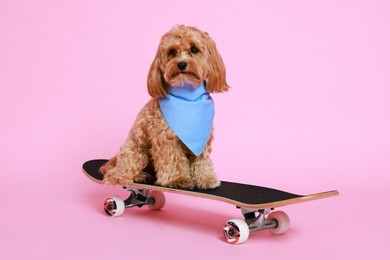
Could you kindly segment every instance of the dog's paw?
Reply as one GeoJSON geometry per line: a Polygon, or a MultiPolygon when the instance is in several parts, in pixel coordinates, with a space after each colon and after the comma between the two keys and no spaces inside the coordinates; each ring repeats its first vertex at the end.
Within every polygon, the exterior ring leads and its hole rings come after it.
{"type": "Polygon", "coordinates": [[[103,182],[104,184],[115,185],[122,185],[124,186],[129,185],[133,183],[153,183],[154,179],[154,177],[149,174],[142,172],[134,174],[132,174],[129,172],[119,172],[112,170],[108,171],[107,171],[104,177],[103,182]]]}
{"type": "Polygon", "coordinates": [[[210,177],[197,179],[196,184],[195,184],[198,189],[214,189],[220,186],[221,182],[213,176],[208,176],[210,177]]]}
{"type": "Polygon", "coordinates": [[[155,181],[155,177],[149,174],[144,172],[140,172],[140,173],[133,175],[132,180],[136,183],[141,183],[148,184],[153,183],[155,181]]]}
{"type": "Polygon", "coordinates": [[[115,176],[112,176],[110,177],[106,175],[103,180],[103,183],[107,185],[122,185],[124,186],[129,185],[134,182],[135,181],[133,181],[129,179],[119,177],[115,176]]]}
{"type": "Polygon", "coordinates": [[[191,178],[182,176],[176,178],[174,178],[167,181],[158,181],[154,184],[166,187],[174,188],[179,189],[189,189],[189,190],[194,188],[194,184],[191,178]]]}
{"type": "Polygon", "coordinates": [[[130,184],[134,182],[133,178],[129,174],[120,172],[113,170],[108,170],[104,176],[103,183],[109,185],[125,185],[123,186],[130,184]]]}

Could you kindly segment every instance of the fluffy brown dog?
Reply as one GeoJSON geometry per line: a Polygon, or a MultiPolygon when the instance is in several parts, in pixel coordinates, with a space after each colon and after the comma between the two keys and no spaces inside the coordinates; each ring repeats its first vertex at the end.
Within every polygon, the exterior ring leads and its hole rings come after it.
{"type": "Polygon", "coordinates": [[[210,156],[213,133],[211,133],[207,143],[201,154],[197,156],[181,141],[164,120],[158,100],[169,94],[172,88],[179,88],[186,84],[198,86],[203,83],[208,93],[224,92],[229,88],[226,82],[226,73],[224,64],[214,42],[207,33],[201,31],[194,27],[180,25],[173,28],[162,37],[154,60],[150,68],[147,81],[148,91],[152,98],[140,112],[125,142],[117,155],[101,168],[101,172],[105,175],[104,180],[105,184],[117,184],[126,185],[136,182],[149,182],[154,181],[158,185],[169,187],[189,189],[197,188],[206,189],[218,187],[220,183],[215,174],[210,156]],[[151,163],[154,168],[154,173],[143,170],[151,163]]]}

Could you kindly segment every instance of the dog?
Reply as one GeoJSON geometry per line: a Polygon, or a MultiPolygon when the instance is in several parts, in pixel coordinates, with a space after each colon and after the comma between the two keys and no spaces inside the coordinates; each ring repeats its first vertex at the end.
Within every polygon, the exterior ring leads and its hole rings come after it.
{"type": "Polygon", "coordinates": [[[99,169],[104,175],[104,183],[126,185],[133,183],[154,183],[161,186],[184,189],[212,189],[221,185],[214,171],[210,156],[213,137],[212,119],[214,115],[214,105],[209,93],[219,93],[228,91],[229,87],[226,81],[226,69],[215,43],[207,33],[190,26],[178,25],[162,36],[156,55],[149,70],[147,82],[147,88],[151,98],[138,115],[125,142],[118,153],[99,169]],[[144,169],[153,166],[152,172],[144,169]],[[177,126],[171,125],[171,121],[176,121],[177,126]],[[184,122],[188,120],[197,122],[184,122]]]}

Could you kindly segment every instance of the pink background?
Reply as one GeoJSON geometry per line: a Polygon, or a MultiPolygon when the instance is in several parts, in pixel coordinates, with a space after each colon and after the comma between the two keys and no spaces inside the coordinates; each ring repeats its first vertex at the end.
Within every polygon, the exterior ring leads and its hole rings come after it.
{"type": "Polygon", "coordinates": [[[390,225],[389,192],[390,176],[390,1],[230,1],[147,1],[16,1],[0,1],[0,65],[1,171],[0,194],[3,200],[0,218],[0,250],[3,259],[103,259],[125,257],[132,259],[243,259],[250,256],[274,259],[384,259],[389,257],[390,225]],[[313,193],[338,188],[342,196],[283,208],[292,220],[291,232],[275,237],[267,232],[253,233],[247,243],[233,247],[222,240],[222,227],[227,219],[241,217],[240,212],[228,204],[191,197],[168,194],[166,207],[161,212],[152,212],[145,208],[127,210],[122,218],[113,219],[106,217],[102,210],[102,203],[108,195],[125,195],[120,187],[107,187],[93,183],[82,174],[81,164],[88,159],[109,157],[118,150],[138,112],[149,98],[146,89],[146,76],[161,36],[175,24],[194,25],[210,33],[226,63],[230,93],[214,95],[217,108],[215,124],[216,132],[213,155],[214,165],[221,179],[274,187],[297,193],[313,193]]]}

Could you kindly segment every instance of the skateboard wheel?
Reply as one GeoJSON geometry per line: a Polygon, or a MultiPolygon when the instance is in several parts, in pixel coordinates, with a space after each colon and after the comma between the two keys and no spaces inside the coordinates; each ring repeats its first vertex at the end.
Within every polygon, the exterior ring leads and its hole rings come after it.
{"type": "Polygon", "coordinates": [[[271,233],[278,235],[286,233],[289,230],[290,226],[290,220],[288,216],[285,212],[281,211],[277,211],[273,212],[267,216],[267,220],[275,220],[277,223],[277,227],[272,229],[269,229],[271,233]]]}
{"type": "Polygon", "coordinates": [[[117,197],[110,197],[109,199],[108,197],[104,203],[104,209],[107,215],[114,217],[116,217],[121,216],[124,212],[125,208],[125,204],[123,200],[121,198],[117,197]]]}
{"type": "Polygon", "coordinates": [[[153,190],[151,191],[150,191],[148,196],[148,200],[150,200],[154,203],[148,204],[148,205],[150,209],[155,210],[159,210],[164,207],[165,203],[165,197],[163,193],[164,192],[153,190]]]}
{"type": "Polygon", "coordinates": [[[229,244],[239,244],[243,243],[248,239],[249,235],[249,228],[246,222],[240,219],[232,219],[228,221],[227,221],[224,227],[223,233],[226,240],[229,244]]]}

